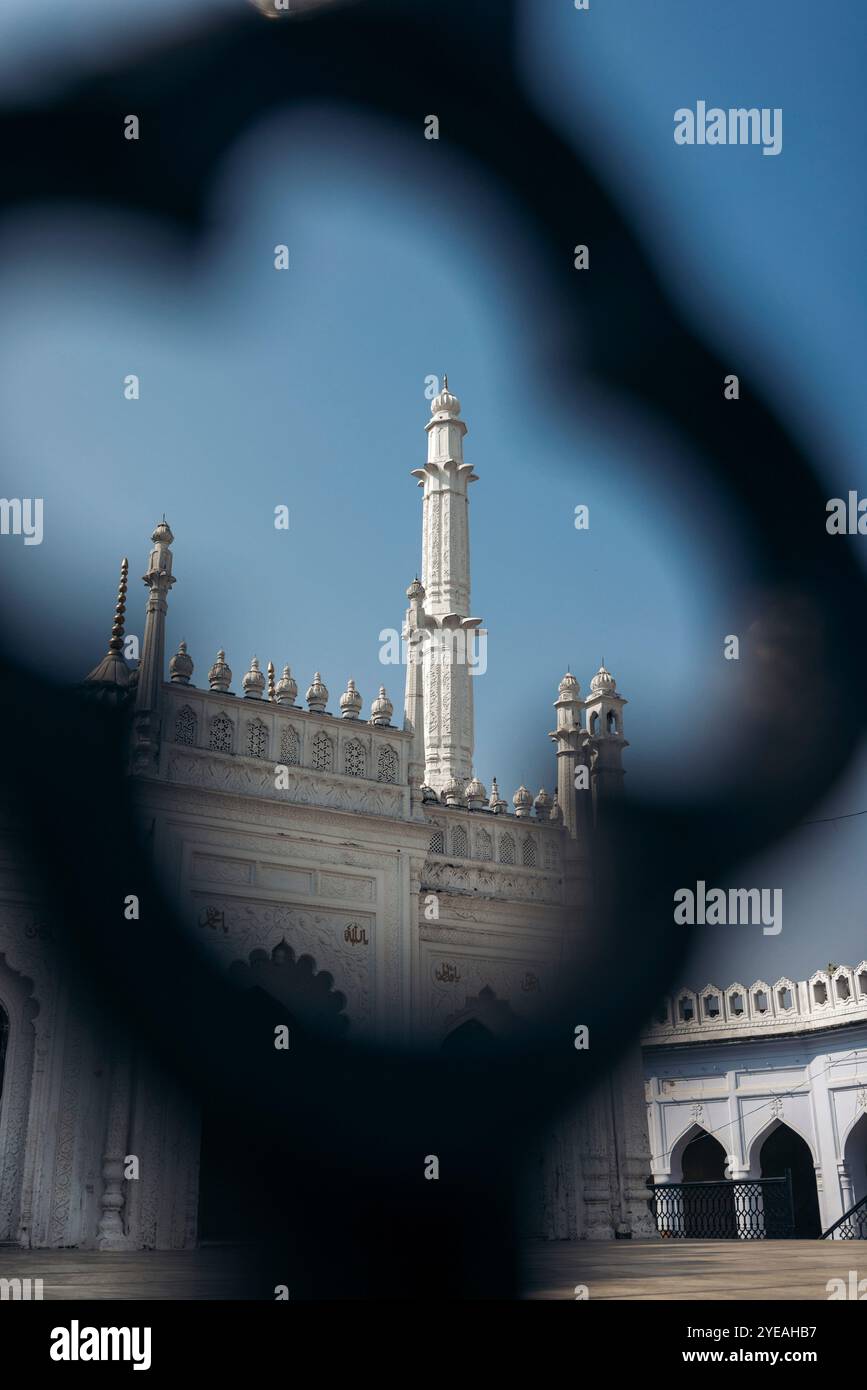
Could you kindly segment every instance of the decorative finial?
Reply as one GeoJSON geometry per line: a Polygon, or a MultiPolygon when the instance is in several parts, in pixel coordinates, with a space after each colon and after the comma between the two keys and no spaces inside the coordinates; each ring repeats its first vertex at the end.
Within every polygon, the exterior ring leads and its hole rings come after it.
{"type": "Polygon", "coordinates": [[[378,695],[371,704],[371,723],[380,726],[390,726],[394,706],[388,697],[384,686],[380,686],[378,695]]]}
{"type": "Polygon", "coordinates": [[[314,675],[314,679],[307,691],[306,699],[311,713],[325,713],[329,694],[328,690],[322,680],[320,672],[316,671],[314,675]]]}
{"type": "Polygon", "coordinates": [[[242,683],[245,698],[252,698],[261,699],[265,684],[265,677],[261,672],[258,659],[255,655],[251,660],[251,667],[244,677],[242,683]]]}
{"type": "Polygon", "coordinates": [[[487,792],[484,786],[477,777],[473,777],[467,784],[464,790],[464,798],[469,809],[472,810],[480,810],[484,808],[487,800],[487,792]]]}
{"type": "Polygon", "coordinates": [[[276,687],[276,701],[281,704],[294,705],[298,691],[297,683],[292,676],[289,665],[284,665],[282,676],[276,687]]]}
{"type": "Polygon", "coordinates": [[[169,668],[171,681],[176,684],[189,685],[194,666],[192,659],[188,654],[186,641],[182,640],[179,644],[178,652],[170,659],[169,668]]]}
{"type": "Polygon", "coordinates": [[[125,701],[130,690],[130,672],[123,654],[124,636],[124,619],[128,574],[128,561],[125,556],[121,563],[119,584],[113,624],[106,654],[97,666],[86,677],[83,688],[87,696],[108,703],[119,705],[125,701]]]}
{"type": "Polygon", "coordinates": [[[109,652],[119,652],[123,649],[124,623],[129,563],[127,557],[123,557],[121,564],[118,593],[113,624],[108,648],[109,652]]]}
{"type": "Polygon", "coordinates": [[[443,373],[443,389],[448,392],[448,378],[447,373],[443,373]]]}
{"type": "Polygon", "coordinates": [[[232,672],[225,659],[225,651],[220,648],[215,661],[208,673],[210,689],[222,693],[228,693],[232,677],[232,672]]]}
{"type": "Polygon", "coordinates": [[[507,808],[507,802],[501,797],[496,776],[492,780],[491,792],[488,804],[488,810],[496,814],[501,814],[505,812],[507,808]]]}
{"type": "Polygon", "coordinates": [[[269,660],[267,668],[268,688],[268,698],[271,702],[276,700],[275,675],[275,668],[273,662],[269,660]]]}
{"type": "Polygon", "coordinates": [[[539,791],[533,803],[533,807],[536,815],[539,820],[547,820],[550,815],[552,804],[552,799],[543,786],[539,791]]]}
{"type": "Polygon", "coordinates": [[[357,690],[354,679],[350,678],[345,692],[340,698],[339,704],[342,717],[346,719],[358,719],[363,702],[361,696],[357,690]]]}

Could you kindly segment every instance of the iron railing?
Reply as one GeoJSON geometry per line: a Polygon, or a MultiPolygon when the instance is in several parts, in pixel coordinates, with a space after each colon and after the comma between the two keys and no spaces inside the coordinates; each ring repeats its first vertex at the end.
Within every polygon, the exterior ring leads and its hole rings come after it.
{"type": "Polygon", "coordinates": [[[784,1177],[773,1178],[662,1184],[648,1184],[651,1190],[651,1208],[659,1233],[663,1238],[684,1239],[789,1239],[793,1237],[795,1225],[791,1178],[788,1171],[784,1177]]]}
{"type": "Polygon", "coordinates": [[[855,1239],[867,1239],[867,1195],[866,1195],[823,1233],[822,1239],[850,1240],[855,1239]]]}

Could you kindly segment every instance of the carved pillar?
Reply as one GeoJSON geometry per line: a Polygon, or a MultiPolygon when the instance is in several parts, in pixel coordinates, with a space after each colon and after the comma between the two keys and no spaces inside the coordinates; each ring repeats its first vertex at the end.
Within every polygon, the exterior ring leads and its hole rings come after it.
{"type": "Polygon", "coordinates": [[[124,1040],[119,1046],[112,1068],[110,1096],[102,1170],[105,1185],[101,1199],[102,1211],[98,1225],[97,1249],[106,1250],[130,1249],[132,1244],[124,1229],[122,1214],[125,1200],[124,1187],[124,1160],[126,1156],[130,1126],[131,1098],[131,1067],[128,1041],[124,1040]]]}
{"type": "MultiPolygon", "coordinates": [[[[855,1204],[854,1188],[850,1171],[846,1161],[840,1161],[837,1166],[842,1200],[842,1208],[844,1214],[855,1204]]],[[[817,1179],[819,1175],[817,1171],[817,1179]]]]}

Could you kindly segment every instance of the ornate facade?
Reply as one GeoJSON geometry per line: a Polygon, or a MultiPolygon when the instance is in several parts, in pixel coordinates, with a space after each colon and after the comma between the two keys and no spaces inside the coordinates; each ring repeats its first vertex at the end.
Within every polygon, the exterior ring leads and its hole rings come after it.
{"type": "MultiPolygon", "coordinates": [[[[622,774],[624,700],[604,665],[593,678],[587,700],[571,672],[560,683],[555,706],[556,791],[517,789],[510,808],[493,778],[490,794],[474,772],[474,651],[483,632],[470,607],[468,488],[477,476],[462,455],[467,426],[447,382],[432,404],[426,465],[414,472],[423,491],[422,575],[410,585],[403,634],[406,663],[404,715],[399,721],[383,686],[363,717],[364,701],[351,679],[336,705],[317,671],[302,702],[291,668],[252,660],[238,687],[222,650],[201,681],[185,642],[166,663],[165,619],[173,585],[173,534],[164,519],[155,529],[145,575],[147,602],[140,662],[131,670],[122,656],[127,580],[125,561],[109,651],[84,684],[89,697],[123,704],[131,713],[129,778],[156,864],[193,932],[229,971],[256,971],[263,981],[287,961],[327,980],[331,1000],[356,1038],[437,1048],[468,1024],[495,1034],[545,1008],[565,938],[587,902],[593,822],[602,799],[618,794],[622,774]]],[[[37,905],[23,898],[9,863],[0,901],[0,1014],[7,1036],[0,1124],[0,1239],[36,1245],[184,1248],[198,1239],[199,1122],[144,1068],[131,1041],[97,1037],[66,998],[37,905]],[[147,1155],[138,1182],[125,1180],[122,1161],[127,1154],[147,1155]]],[[[606,1085],[539,1153],[529,1230],[550,1236],[603,1238],[651,1232],[644,1184],[649,1166],[637,1051],[615,1084],[606,1085]]]]}
{"type": "Polygon", "coordinates": [[[748,987],[736,982],[725,989],[709,984],[699,991],[684,988],[663,1000],[642,1041],[654,1182],[671,1184],[696,1176],[689,1166],[690,1155],[704,1154],[703,1179],[729,1177],[739,1181],[780,1175],[785,1166],[795,1173],[795,1200],[814,1212],[813,1229],[803,1228],[804,1235],[829,1229],[867,1195],[867,960],[855,968],[834,964],[799,982],[783,977],[772,985],[760,980],[748,987]]]}

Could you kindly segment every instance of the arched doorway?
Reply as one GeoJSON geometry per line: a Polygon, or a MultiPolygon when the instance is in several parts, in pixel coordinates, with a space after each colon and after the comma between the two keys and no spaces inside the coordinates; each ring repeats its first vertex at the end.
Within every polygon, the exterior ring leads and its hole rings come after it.
{"type": "Polygon", "coordinates": [[[682,1162],[682,1182],[724,1181],[726,1177],[726,1153],[721,1143],[711,1133],[703,1132],[690,1141],[684,1151],[682,1162]]]}
{"type": "MultiPolygon", "coordinates": [[[[200,1243],[246,1242],[268,1232],[273,1207],[268,1183],[281,1181],[282,1156],[268,1136],[242,1132],[231,1097],[216,1096],[202,1108],[198,1215],[198,1239],[200,1243]]],[[[304,1040],[317,1036],[333,1041],[343,1038],[349,1025],[345,1010],[346,998],[333,988],[333,977],[326,971],[317,971],[315,961],[308,955],[298,956],[283,939],[270,953],[256,949],[246,961],[234,962],[229,971],[230,979],[246,993],[237,1006],[247,1019],[266,1018],[269,1029],[284,1023],[289,1029],[290,1047],[303,1046],[304,1040]]]]}
{"type": "Polygon", "coordinates": [[[460,1025],[447,1035],[441,1046],[441,1052],[450,1056],[468,1058],[481,1058],[493,1056],[497,1049],[494,1036],[490,1029],[476,1019],[472,1018],[460,1025]]]}
{"type": "Polygon", "coordinates": [[[760,1153],[760,1174],[762,1178],[784,1177],[787,1171],[791,1173],[794,1220],[793,1237],[803,1239],[817,1238],[822,1234],[813,1157],[807,1144],[797,1133],[783,1122],[769,1133],[762,1146],[760,1153]]]}
{"type": "Polygon", "coordinates": [[[721,1238],[732,1238],[737,1234],[733,1192],[727,1187],[715,1186],[726,1182],[727,1155],[723,1146],[715,1136],[704,1131],[695,1135],[682,1152],[682,1183],[700,1185],[683,1187],[683,1229],[685,1237],[694,1239],[721,1238]]]}
{"type": "Polygon", "coordinates": [[[845,1143],[843,1156],[847,1167],[852,1186],[852,1200],[850,1205],[854,1205],[867,1196],[867,1112],[865,1112],[851,1129],[845,1143]]]}

